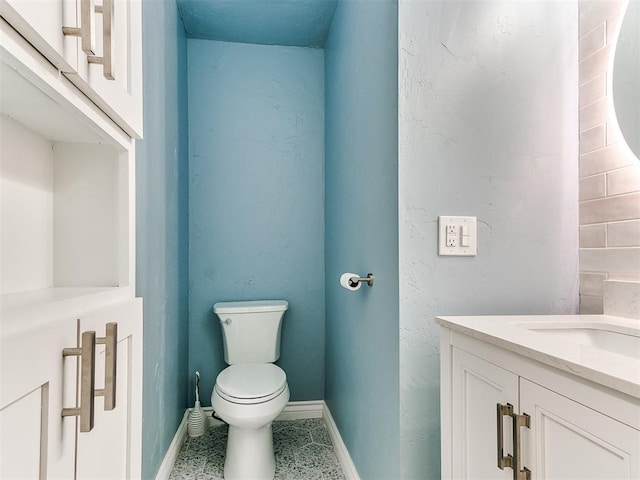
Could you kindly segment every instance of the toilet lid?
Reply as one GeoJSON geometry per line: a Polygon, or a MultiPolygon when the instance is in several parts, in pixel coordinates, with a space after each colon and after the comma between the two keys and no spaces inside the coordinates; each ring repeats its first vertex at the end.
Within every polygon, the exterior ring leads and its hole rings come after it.
{"type": "Polygon", "coordinates": [[[244,403],[248,400],[254,403],[266,401],[280,394],[286,388],[286,375],[284,371],[276,365],[268,363],[246,363],[232,365],[223,370],[218,376],[216,382],[216,389],[220,395],[232,401],[236,400],[240,403],[244,403]]]}

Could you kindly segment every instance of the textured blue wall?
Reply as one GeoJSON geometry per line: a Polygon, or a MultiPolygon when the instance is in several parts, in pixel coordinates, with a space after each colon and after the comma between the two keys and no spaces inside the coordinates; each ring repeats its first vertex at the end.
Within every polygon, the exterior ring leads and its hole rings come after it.
{"type": "Polygon", "coordinates": [[[154,478],[187,406],[188,378],[187,360],[188,320],[188,190],[186,36],[173,1],[143,2],[144,80],[144,140],[137,142],[136,186],[137,190],[136,224],[137,246],[137,295],[144,297],[144,389],[143,428],[143,478],[154,478]]]}
{"type": "Polygon", "coordinates": [[[189,162],[190,284],[189,371],[200,370],[203,403],[208,404],[216,376],[225,367],[220,326],[212,311],[214,302],[257,299],[286,299],[291,303],[283,322],[280,365],[287,373],[292,400],[313,400],[323,398],[324,332],[324,101],[324,66],[322,49],[266,46],[188,39],[189,112],[189,162]]]}
{"type": "Polygon", "coordinates": [[[192,38],[196,38],[223,41],[273,45],[281,45],[309,47],[323,47],[337,0],[178,0],[178,4],[188,35],[192,38]]]}
{"type": "Polygon", "coordinates": [[[325,398],[361,478],[399,478],[399,325],[398,302],[397,71],[397,4],[394,0],[368,1],[340,0],[338,4],[325,48],[326,90],[326,203],[326,370],[325,398]],[[344,270],[365,274],[373,271],[376,281],[372,288],[365,286],[355,293],[339,287],[338,278],[344,270]]]}

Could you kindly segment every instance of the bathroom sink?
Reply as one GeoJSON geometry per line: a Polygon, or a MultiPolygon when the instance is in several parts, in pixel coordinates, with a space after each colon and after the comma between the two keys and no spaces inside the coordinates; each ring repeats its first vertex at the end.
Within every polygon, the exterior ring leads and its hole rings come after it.
{"type": "Polygon", "coordinates": [[[640,359],[640,329],[636,329],[603,323],[584,324],[566,323],[557,323],[553,324],[533,322],[529,323],[519,323],[518,325],[531,331],[560,340],[568,341],[622,355],[636,359],[640,359]]]}
{"type": "Polygon", "coordinates": [[[640,400],[640,322],[636,319],[607,315],[490,315],[486,316],[444,316],[436,318],[436,322],[450,331],[452,341],[459,343],[461,349],[466,349],[466,342],[479,340],[538,362],[628,395],[640,400]]]}

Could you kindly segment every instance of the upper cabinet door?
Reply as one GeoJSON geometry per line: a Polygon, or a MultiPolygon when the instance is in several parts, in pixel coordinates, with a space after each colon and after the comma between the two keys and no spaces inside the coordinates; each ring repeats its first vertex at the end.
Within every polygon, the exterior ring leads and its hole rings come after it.
{"type": "MultiPolygon", "coordinates": [[[[94,19],[95,45],[94,54],[81,49],[78,50],[78,61],[76,73],[67,73],[68,78],[129,134],[135,138],[142,138],[142,23],[141,0],[95,0],[95,14],[94,19]]],[[[80,5],[78,5],[78,15],[80,15],[80,5]]]]}
{"type": "MultiPolygon", "coordinates": [[[[63,72],[72,72],[77,69],[78,53],[80,39],[84,33],[86,47],[91,41],[94,35],[86,28],[82,31],[81,18],[77,14],[79,7],[74,0],[0,0],[0,15],[54,65],[63,72]],[[63,29],[69,33],[65,36],[63,29]]],[[[77,0],[85,2],[84,13],[88,18],[88,11],[93,0],[77,0]]]]}

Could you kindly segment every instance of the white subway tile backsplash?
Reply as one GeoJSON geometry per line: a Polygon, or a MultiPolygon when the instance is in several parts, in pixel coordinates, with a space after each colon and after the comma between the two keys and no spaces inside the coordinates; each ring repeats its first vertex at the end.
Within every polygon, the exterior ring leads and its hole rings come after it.
{"type": "Polygon", "coordinates": [[[633,220],[631,221],[611,223],[607,224],[607,246],[614,247],[640,247],[640,220],[633,220]]]}
{"type": "Polygon", "coordinates": [[[581,178],[579,181],[579,201],[587,200],[605,197],[606,193],[606,175],[605,173],[593,176],[581,178]]]}
{"type": "Polygon", "coordinates": [[[640,247],[636,248],[581,248],[579,254],[580,267],[582,272],[623,273],[628,273],[632,274],[640,271],[640,247]]]}
{"type": "Polygon", "coordinates": [[[608,120],[606,131],[606,145],[612,145],[620,143],[622,139],[621,133],[617,123],[608,120]]]}
{"type": "Polygon", "coordinates": [[[631,165],[634,159],[630,157],[621,144],[616,144],[584,154],[580,154],[580,177],[586,177],[616,169],[631,165]]]}
{"type": "Polygon", "coordinates": [[[606,93],[606,75],[603,73],[583,84],[579,88],[579,104],[580,108],[584,107],[604,97],[606,93]]]}
{"type": "Polygon", "coordinates": [[[595,102],[580,109],[579,113],[580,131],[584,131],[597,125],[605,123],[608,119],[608,106],[607,97],[603,97],[595,102]]]}
{"type": "Polygon", "coordinates": [[[621,17],[620,12],[616,12],[615,14],[607,19],[605,24],[606,30],[606,44],[610,44],[617,38],[621,17]]]}
{"type": "Polygon", "coordinates": [[[627,273],[623,273],[609,274],[608,276],[608,280],[630,281],[639,282],[640,282],[640,270],[636,273],[629,274],[627,273]]]}
{"type": "Polygon", "coordinates": [[[579,0],[579,15],[581,15],[591,8],[597,3],[598,3],[598,0],[579,0]]]}
{"type": "Polygon", "coordinates": [[[579,83],[582,84],[603,73],[607,70],[609,58],[610,46],[605,46],[579,63],[579,83]]]}
{"type": "Polygon", "coordinates": [[[604,281],[603,310],[604,314],[636,319],[640,319],[640,282],[620,281],[604,281]]]}
{"type": "Polygon", "coordinates": [[[601,296],[580,295],[580,306],[579,308],[580,314],[603,314],[603,297],[601,296]]]}
{"type": "Polygon", "coordinates": [[[625,0],[602,0],[595,3],[592,7],[585,10],[579,17],[579,36],[581,37],[588,33],[616,13],[619,12],[624,5],[625,0]]]}
{"type": "Polygon", "coordinates": [[[580,294],[583,295],[599,296],[602,297],[604,293],[604,288],[603,283],[607,278],[607,274],[601,273],[581,273],[579,279],[580,277],[580,294]]]}
{"type": "Polygon", "coordinates": [[[594,224],[596,225],[579,226],[579,244],[581,248],[606,247],[607,244],[606,239],[606,224],[594,224]]]}
{"type": "Polygon", "coordinates": [[[628,167],[608,172],[606,175],[607,179],[607,195],[615,195],[640,191],[640,162],[636,162],[628,167]]]}
{"type": "MultiPolygon", "coordinates": [[[[627,0],[579,0],[579,34],[578,45],[579,61],[580,155],[579,160],[580,286],[580,312],[586,314],[612,313],[620,315],[624,313],[618,306],[631,304],[623,298],[625,287],[609,281],[615,279],[640,281],[640,163],[628,152],[615,121],[610,117],[606,95],[606,86],[611,48],[619,29],[621,18],[620,13],[627,0]]],[[[635,288],[627,297],[638,300],[640,289],[635,288]]],[[[634,304],[636,315],[640,318],[639,301],[634,304]]]]}
{"type": "Polygon", "coordinates": [[[579,207],[579,224],[584,225],[607,222],[636,219],[640,218],[640,192],[624,195],[580,202],[579,207]]]}
{"type": "Polygon", "coordinates": [[[605,146],[605,125],[600,125],[590,129],[580,132],[579,140],[580,144],[579,148],[581,154],[590,152],[605,146]]]}
{"type": "Polygon", "coordinates": [[[604,23],[602,23],[589,33],[579,39],[579,59],[583,60],[605,46],[606,32],[604,23]]]}

